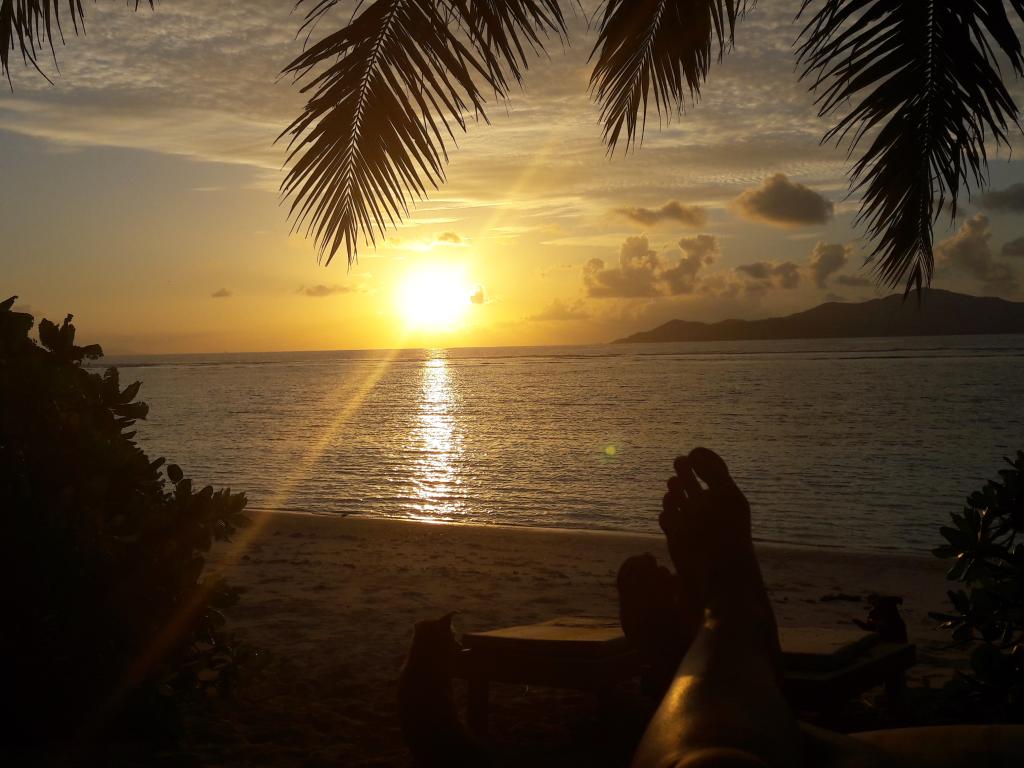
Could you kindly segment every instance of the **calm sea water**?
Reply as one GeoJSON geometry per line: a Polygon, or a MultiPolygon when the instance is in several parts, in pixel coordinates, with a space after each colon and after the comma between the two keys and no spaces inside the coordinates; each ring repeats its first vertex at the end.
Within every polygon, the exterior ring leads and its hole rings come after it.
{"type": "Polygon", "coordinates": [[[143,448],[180,464],[195,481],[247,491],[254,508],[538,526],[655,531],[662,488],[675,454],[701,444],[721,452],[755,505],[755,534],[759,539],[824,547],[926,549],[937,543],[937,529],[968,493],[1001,468],[1002,457],[1024,446],[1024,336],[988,336],[567,347],[206,355],[109,359],[121,367],[123,381],[140,380],[152,415],[138,430],[143,448]]]}

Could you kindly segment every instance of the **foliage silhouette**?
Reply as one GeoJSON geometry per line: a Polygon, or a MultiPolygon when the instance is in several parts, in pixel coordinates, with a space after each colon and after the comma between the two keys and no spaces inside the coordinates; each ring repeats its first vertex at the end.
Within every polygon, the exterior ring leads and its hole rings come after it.
{"type": "MultiPolygon", "coordinates": [[[[1019,76],[1024,65],[1021,45],[1000,0],[930,0],[924,3],[895,0],[805,0],[803,7],[819,6],[803,32],[798,58],[814,88],[822,88],[818,101],[822,117],[841,111],[843,115],[822,141],[848,142],[851,154],[861,141],[870,137],[870,146],[852,166],[852,188],[863,196],[858,220],[875,242],[876,273],[888,284],[907,280],[907,290],[931,282],[933,267],[932,225],[946,205],[955,218],[959,193],[986,184],[986,137],[1008,146],[1009,127],[1020,128],[1017,106],[1002,80],[996,50],[1002,53],[1019,76]]],[[[1024,18],[1024,0],[1009,0],[1014,10],[1024,18]]]]}
{"type": "MultiPolygon", "coordinates": [[[[360,239],[373,245],[408,214],[410,205],[444,182],[448,142],[475,119],[487,120],[485,93],[500,103],[549,40],[567,41],[564,7],[575,8],[579,0],[370,0],[358,3],[348,22],[309,45],[283,72],[301,82],[308,99],[304,110],[287,128],[290,167],[281,185],[295,229],[315,239],[321,259],[329,262],[343,248],[350,266],[357,257],[360,239]]],[[[960,196],[988,184],[986,141],[1007,144],[1010,128],[1020,128],[1018,107],[1005,84],[998,60],[1005,59],[1016,77],[1024,71],[1024,54],[1011,17],[1024,21],[1024,0],[804,0],[796,17],[805,23],[796,49],[800,75],[818,93],[820,116],[836,116],[822,142],[846,143],[851,156],[867,143],[851,170],[851,194],[861,197],[858,221],[874,244],[870,259],[879,282],[919,289],[930,282],[934,268],[933,225],[945,208],[955,217],[960,196]]],[[[658,117],[667,118],[698,99],[712,62],[732,48],[736,27],[756,0],[604,0],[595,16],[599,39],[592,52],[591,93],[599,105],[605,140],[612,154],[622,140],[626,152],[642,138],[652,95],[658,117]]],[[[10,79],[10,50],[38,69],[38,53],[62,34],[59,0],[0,0],[0,69],[10,79]]],[[[341,0],[295,0],[306,11],[301,31],[311,38],[318,24],[343,5],[341,0]]],[[[68,0],[67,13],[77,33],[84,21],[82,0],[68,0]]]]}
{"type": "Polygon", "coordinates": [[[999,471],[1000,480],[991,480],[968,498],[962,514],[952,514],[953,526],[942,527],[941,533],[948,543],[933,550],[937,557],[955,559],[947,577],[966,586],[949,594],[955,613],[933,613],[958,643],[974,643],[970,656],[971,672],[956,679],[953,686],[961,703],[973,716],[1015,722],[1024,720],[1024,451],[1018,451],[1015,460],[1006,459],[1010,468],[999,471]]]}
{"type": "Polygon", "coordinates": [[[0,304],[0,497],[3,501],[0,534],[11,550],[0,561],[0,591],[5,615],[0,630],[0,655],[9,661],[1,721],[7,745],[45,730],[50,741],[65,736],[92,737],[133,724],[148,728],[173,724],[171,698],[176,693],[210,694],[229,681],[235,669],[236,649],[223,629],[223,610],[234,603],[238,594],[222,581],[203,577],[205,552],[244,525],[245,495],[206,487],[196,492],[179,467],[148,458],[133,440],[132,426],[147,415],[147,404],[137,401],[140,383],[122,387],[115,367],[100,375],[82,365],[103,355],[100,346],[77,346],[70,314],[60,326],[44,319],[39,325],[39,344],[30,339],[33,317],[12,310],[13,298],[0,304]]]}

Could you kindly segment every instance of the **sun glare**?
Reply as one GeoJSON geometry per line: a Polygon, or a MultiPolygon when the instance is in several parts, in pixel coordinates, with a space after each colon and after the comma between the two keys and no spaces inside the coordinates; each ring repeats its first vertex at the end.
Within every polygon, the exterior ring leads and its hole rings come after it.
{"type": "Polygon", "coordinates": [[[398,311],[409,327],[436,330],[449,330],[457,327],[472,304],[471,298],[478,289],[469,282],[463,271],[453,266],[441,265],[432,265],[419,268],[409,273],[401,284],[397,296],[398,311]]]}

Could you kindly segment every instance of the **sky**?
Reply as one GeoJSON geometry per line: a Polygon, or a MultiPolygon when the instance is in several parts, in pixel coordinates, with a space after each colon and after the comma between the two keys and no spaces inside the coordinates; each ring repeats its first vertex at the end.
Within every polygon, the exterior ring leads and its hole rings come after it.
{"type": "MultiPolygon", "coordinates": [[[[508,104],[491,105],[489,125],[473,125],[451,150],[447,184],[417,206],[407,221],[376,248],[364,247],[350,269],[342,255],[327,266],[318,263],[316,246],[292,231],[278,191],[287,148],[274,140],[302,108],[303,96],[279,71],[303,48],[292,0],[164,0],[135,14],[118,1],[87,5],[87,34],[57,49],[57,63],[43,63],[52,84],[27,67],[13,70],[13,90],[0,96],[0,293],[19,296],[19,308],[54,319],[74,312],[81,342],[101,342],[108,354],[603,343],[675,318],[709,321],[782,315],[829,301],[859,301],[885,294],[862,266],[869,247],[853,224],[858,202],[847,197],[846,153],[818,142],[831,123],[817,118],[813,95],[797,79],[792,54],[798,0],[762,3],[739,25],[735,51],[714,67],[700,102],[661,126],[653,115],[639,150],[609,157],[602,142],[598,107],[588,98],[588,57],[595,35],[583,13],[570,18],[571,46],[552,41],[548,57],[538,57],[508,104]]],[[[1015,158],[1024,142],[1015,135],[1012,150],[993,151],[990,192],[963,206],[958,221],[939,225],[935,287],[1024,300],[1024,166],[1015,158]]],[[[349,17],[343,9],[332,20],[341,25],[349,17]]]]}

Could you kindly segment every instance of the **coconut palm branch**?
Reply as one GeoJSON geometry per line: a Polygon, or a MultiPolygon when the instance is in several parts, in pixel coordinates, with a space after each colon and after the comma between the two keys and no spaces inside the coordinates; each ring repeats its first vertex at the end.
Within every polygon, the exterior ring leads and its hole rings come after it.
{"type": "MultiPolygon", "coordinates": [[[[0,0],[0,72],[10,81],[9,59],[11,52],[17,52],[24,64],[32,66],[46,78],[39,66],[39,55],[48,49],[53,56],[55,40],[63,41],[64,24],[70,23],[76,35],[84,31],[85,13],[82,0],[0,0]]],[[[152,8],[154,0],[128,0],[133,2],[136,10],[142,2],[147,2],[152,8]]]]}
{"type": "MultiPolygon", "coordinates": [[[[992,138],[997,146],[1008,143],[1007,131],[1020,126],[1018,109],[1002,79],[996,55],[1002,54],[1018,76],[1024,64],[1021,47],[1002,0],[823,0],[802,31],[797,54],[803,76],[819,94],[817,101],[822,117],[845,111],[822,141],[846,144],[851,156],[863,142],[868,147],[852,166],[851,193],[862,196],[857,225],[864,225],[875,246],[869,258],[880,281],[894,286],[905,280],[907,292],[930,282],[934,270],[933,225],[945,207],[955,218],[959,197],[987,183],[986,141],[992,138]]],[[[1024,19],[1024,0],[1007,0],[1016,14],[1024,19]]],[[[805,0],[801,14],[806,13],[813,0],[805,0]]]]}
{"type": "MultiPolygon", "coordinates": [[[[290,213],[295,227],[316,240],[321,258],[328,262],[344,247],[350,265],[357,256],[360,234],[372,244],[409,214],[409,204],[444,181],[448,142],[474,118],[486,120],[487,91],[496,101],[507,97],[510,78],[518,81],[527,65],[527,55],[541,49],[546,34],[564,34],[564,21],[556,0],[377,0],[361,7],[347,25],[311,45],[284,70],[305,84],[301,90],[310,96],[303,113],[281,134],[289,136],[289,169],[282,184],[282,193],[291,199],[290,213]]],[[[340,0],[298,0],[308,7],[304,28],[311,30],[340,0]]]]}
{"type": "Polygon", "coordinates": [[[745,0],[606,0],[598,38],[591,55],[597,57],[591,79],[591,92],[600,105],[605,142],[612,154],[625,130],[627,151],[643,136],[650,94],[659,117],[667,117],[684,107],[687,96],[693,101],[698,100],[716,50],[718,60],[732,47],[736,23],[752,3],[745,0]]]}

